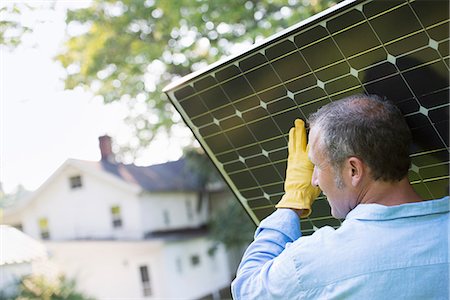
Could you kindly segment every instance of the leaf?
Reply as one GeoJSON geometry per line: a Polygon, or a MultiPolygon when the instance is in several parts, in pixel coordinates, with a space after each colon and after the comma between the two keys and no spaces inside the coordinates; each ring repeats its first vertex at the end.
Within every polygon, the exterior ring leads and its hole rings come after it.
{"type": "MultiPolygon", "coordinates": [[[[75,36],[68,36],[64,48],[56,58],[67,70],[72,66],[79,66],[79,72],[68,72],[65,81],[66,89],[72,89],[80,86],[90,90],[96,95],[102,96],[105,103],[117,101],[125,101],[132,111],[134,101],[122,100],[126,98],[136,99],[141,94],[146,94],[147,111],[137,115],[130,114],[129,121],[131,127],[136,127],[133,119],[147,121],[148,127],[144,129],[153,133],[139,134],[143,128],[132,128],[141,141],[137,147],[145,147],[155,136],[164,132],[171,134],[171,128],[176,123],[173,109],[167,109],[168,99],[162,96],[162,88],[174,78],[188,74],[200,66],[212,63],[223,57],[231,54],[231,47],[237,43],[247,42],[254,43],[258,38],[267,37],[333,4],[333,0],[316,0],[309,4],[305,1],[283,0],[246,1],[236,0],[195,1],[189,0],[170,1],[162,0],[147,1],[143,0],[132,0],[112,1],[94,0],[89,8],[68,11],[66,20],[67,24],[75,21],[90,28],[86,33],[75,36]],[[164,66],[163,72],[153,77],[153,85],[143,84],[153,73],[150,67],[154,61],[160,61],[164,66]],[[106,77],[102,77],[103,71],[113,64],[116,69],[106,77]],[[198,43],[202,38],[209,42],[206,49],[200,50],[198,43]],[[158,123],[152,123],[153,115],[157,115],[158,123]]],[[[140,152],[130,149],[126,150],[130,153],[140,152]]]]}

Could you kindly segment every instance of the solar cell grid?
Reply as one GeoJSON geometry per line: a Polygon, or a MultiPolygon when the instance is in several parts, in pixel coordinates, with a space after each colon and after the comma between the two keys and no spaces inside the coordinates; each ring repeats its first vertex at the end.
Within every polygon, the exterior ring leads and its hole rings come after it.
{"type": "MultiPolygon", "coordinates": [[[[417,1],[345,1],[322,15],[293,27],[240,55],[225,61],[171,85],[166,90],[169,97],[251,217],[256,223],[271,213],[282,195],[287,156],[287,135],[296,118],[307,119],[310,114],[329,102],[357,93],[373,93],[385,96],[395,102],[404,114],[413,134],[414,144],[411,149],[412,166],[408,175],[416,190],[425,198],[435,198],[448,194],[449,162],[448,124],[449,58],[449,28],[448,1],[417,1]]],[[[314,204],[312,216],[301,222],[304,233],[310,233],[317,227],[325,225],[339,226],[340,222],[332,218],[325,198],[321,196],[314,204]]]]}

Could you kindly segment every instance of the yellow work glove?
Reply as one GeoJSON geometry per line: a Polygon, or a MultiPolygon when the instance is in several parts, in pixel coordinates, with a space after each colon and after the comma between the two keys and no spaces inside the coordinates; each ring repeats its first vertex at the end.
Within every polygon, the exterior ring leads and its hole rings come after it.
{"type": "Polygon", "coordinates": [[[320,188],[312,186],[311,181],[314,167],[308,157],[308,150],[306,133],[304,120],[299,119],[295,119],[295,127],[290,129],[289,133],[288,152],[288,159],[285,183],[284,185],[285,193],[280,201],[276,206],[276,208],[288,208],[302,210],[301,216],[302,218],[310,216],[311,211],[311,205],[320,193],[320,188]]]}

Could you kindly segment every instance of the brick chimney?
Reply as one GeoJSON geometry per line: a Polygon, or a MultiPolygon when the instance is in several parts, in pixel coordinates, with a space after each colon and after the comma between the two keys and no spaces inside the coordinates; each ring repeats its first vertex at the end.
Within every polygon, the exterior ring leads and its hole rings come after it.
{"type": "Polygon", "coordinates": [[[104,135],[99,137],[99,144],[101,155],[101,160],[103,161],[107,161],[113,163],[115,162],[114,154],[112,151],[112,141],[111,137],[107,135],[104,135]]]}

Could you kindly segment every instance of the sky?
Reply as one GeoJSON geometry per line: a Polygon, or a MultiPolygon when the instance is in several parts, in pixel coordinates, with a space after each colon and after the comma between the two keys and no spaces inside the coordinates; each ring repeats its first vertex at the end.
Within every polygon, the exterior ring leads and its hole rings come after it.
{"type": "MultiPolygon", "coordinates": [[[[53,58],[62,48],[66,27],[64,20],[66,9],[86,6],[90,2],[81,0],[73,1],[58,0],[54,9],[40,9],[23,15],[20,21],[33,27],[33,33],[24,37],[22,45],[13,51],[0,48],[0,180],[4,192],[13,193],[19,184],[30,190],[36,190],[60,166],[69,158],[96,161],[100,159],[98,144],[98,137],[107,134],[113,137],[113,143],[124,144],[131,138],[124,121],[126,114],[126,106],[116,103],[105,105],[91,94],[80,89],[72,90],[64,90],[63,78],[64,70],[53,58]]],[[[172,138],[162,137],[156,138],[145,154],[135,162],[139,165],[148,165],[178,159],[182,152],[182,146],[187,144],[190,139],[189,129],[181,130],[172,138]]],[[[50,1],[29,1],[41,7],[47,7],[50,1]]]]}

